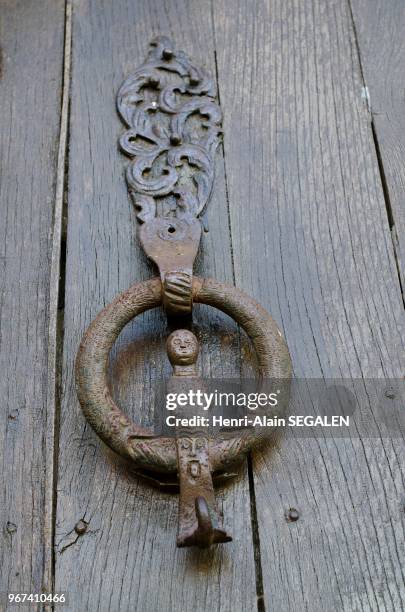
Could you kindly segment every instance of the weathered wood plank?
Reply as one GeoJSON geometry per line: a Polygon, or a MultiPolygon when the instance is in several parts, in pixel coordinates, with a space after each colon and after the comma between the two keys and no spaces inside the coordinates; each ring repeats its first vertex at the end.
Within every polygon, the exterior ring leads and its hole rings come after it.
{"type": "Polygon", "coordinates": [[[399,0],[384,2],[380,0],[350,0],[351,4],[365,87],[365,93],[370,107],[375,134],[381,162],[394,247],[397,253],[398,264],[403,289],[405,280],[405,208],[403,204],[403,197],[405,186],[405,103],[401,83],[403,79],[403,68],[405,60],[405,4],[399,0]]]}
{"type": "Polygon", "coordinates": [[[2,207],[0,273],[0,389],[2,400],[2,418],[0,429],[2,487],[0,493],[1,534],[0,553],[0,592],[41,592],[42,588],[51,586],[49,580],[52,570],[50,557],[52,516],[52,478],[48,478],[44,472],[52,473],[52,455],[48,456],[47,427],[54,419],[55,403],[48,402],[47,387],[49,303],[51,275],[52,235],[62,82],[64,23],[64,2],[50,0],[39,3],[3,1],[1,5],[0,37],[2,48],[0,87],[0,122],[1,162],[0,200],[2,207]]]}
{"type": "MultiPolygon", "coordinates": [[[[123,178],[126,162],[117,149],[117,139],[123,128],[115,111],[115,95],[124,77],[143,61],[149,40],[153,35],[168,34],[183,48],[215,74],[213,35],[210,11],[198,1],[162,3],[158,0],[135,2],[120,0],[113,3],[90,1],[81,2],[74,6],[70,139],[67,266],[66,273],[65,321],[56,543],[56,588],[71,588],[69,609],[116,610],[232,610],[252,610],[256,597],[248,483],[245,477],[229,487],[222,503],[226,522],[234,536],[234,542],[207,553],[175,548],[177,513],[177,499],[151,489],[134,478],[104,451],[82,416],[75,394],[73,376],[74,359],[82,333],[98,311],[118,293],[134,282],[157,274],[145,258],[135,237],[136,221],[123,178]],[[87,533],[80,537],[75,534],[74,526],[80,518],[88,523],[87,533]]],[[[115,396],[134,419],[150,423],[155,384],[171,370],[164,353],[165,321],[161,312],[149,312],[124,331],[112,367],[115,396]]],[[[232,282],[232,268],[223,163],[219,157],[214,196],[208,208],[209,234],[204,234],[202,251],[197,266],[197,273],[232,282]]],[[[238,333],[224,317],[200,308],[196,320],[203,346],[200,364],[205,373],[236,374],[239,370],[238,333]]]]}
{"type": "MultiPolygon", "coordinates": [[[[286,333],[296,377],[377,377],[402,376],[403,318],[401,295],[368,109],[362,98],[363,86],[349,7],[340,1],[258,0],[213,3],[221,103],[225,111],[225,149],[236,284],[256,297],[272,313],[286,333]]],[[[271,453],[257,454],[254,463],[255,485],[265,604],[267,610],[400,610],[403,599],[403,512],[402,507],[403,439],[314,440],[282,437],[271,453]],[[284,513],[290,506],[298,509],[301,519],[287,524],[284,513]]]]}

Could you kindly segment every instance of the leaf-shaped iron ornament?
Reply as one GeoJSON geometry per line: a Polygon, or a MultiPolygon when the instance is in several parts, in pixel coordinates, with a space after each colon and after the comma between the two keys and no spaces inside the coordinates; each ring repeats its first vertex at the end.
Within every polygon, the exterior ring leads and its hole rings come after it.
{"type": "Polygon", "coordinates": [[[175,51],[172,43],[167,37],[159,37],[151,42],[149,54],[144,64],[122,84],[117,97],[118,110],[128,129],[119,140],[122,151],[133,159],[127,170],[127,180],[130,193],[138,211],[138,220],[142,223],[157,217],[194,218],[200,214],[209,199],[212,188],[214,175],[214,159],[221,132],[221,110],[215,99],[216,91],[214,83],[205,71],[194,66],[183,51],[175,51]]]}
{"type": "MultiPolygon", "coordinates": [[[[76,381],[78,397],[87,420],[101,439],[120,455],[130,460],[141,474],[161,484],[163,473],[174,481],[179,489],[179,524],[177,542],[178,547],[195,545],[202,548],[233,539],[223,527],[223,518],[216,505],[213,482],[225,478],[230,466],[245,455],[260,438],[254,433],[226,432],[212,437],[202,428],[176,429],[174,437],[162,437],[133,423],[116,404],[109,390],[107,373],[109,353],[123,327],[132,319],[148,309],[163,306],[168,315],[192,314],[193,302],[208,304],[230,315],[247,332],[257,353],[259,380],[270,379],[283,388],[283,401],[279,401],[277,415],[284,411],[288,402],[291,365],[288,349],[276,324],[269,314],[251,298],[236,288],[214,280],[192,277],[192,271],[201,236],[201,223],[198,217],[209,199],[214,180],[214,160],[221,133],[221,111],[215,99],[215,85],[205,71],[196,67],[166,36],[152,40],[146,61],[122,84],[117,97],[118,109],[127,129],[120,139],[120,147],[131,159],[127,169],[127,182],[140,224],[139,236],[145,252],[158,265],[160,277],[136,284],[121,294],[97,316],[84,334],[76,359],[76,381]]],[[[173,367],[173,375],[168,384],[172,390],[189,378],[194,386],[198,384],[197,359],[199,348],[197,338],[188,330],[178,329],[169,336],[167,344],[168,357],[173,367]]]]}
{"type": "Polygon", "coordinates": [[[127,169],[126,177],[130,195],[138,212],[137,218],[144,226],[140,231],[140,239],[146,253],[158,266],[164,288],[164,307],[169,314],[182,314],[192,312],[192,268],[201,236],[201,224],[197,219],[209,199],[213,185],[215,155],[221,132],[221,110],[215,99],[216,91],[213,81],[204,70],[193,65],[183,51],[177,51],[168,37],[157,37],[151,42],[149,54],[144,64],[125,80],[118,93],[117,100],[118,110],[128,129],[120,139],[120,147],[132,160],[127,169]]]}

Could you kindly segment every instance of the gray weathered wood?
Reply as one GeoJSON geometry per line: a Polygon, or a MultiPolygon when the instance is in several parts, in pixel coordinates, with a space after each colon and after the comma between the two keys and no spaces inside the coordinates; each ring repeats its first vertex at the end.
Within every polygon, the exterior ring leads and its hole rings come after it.
{"type": "Polygon", "coordinates": [[[45,458],[46,474],[44,508],[45,533],[44,542],[44,577],[43,590],[49,593],[54,593],[54,533],[56,493],[55,489],[58,467],[56,459],[59,431],[59,397],[60,367],[62,343],[64,272],[65,227],[64,218],[65,191],[67,170],[66,164],[68,129],[70,77],[71,67],[71,23],[72,7],[69,0],[66,4],[65,17],[65,29],[63,59],[63,84],[60,115],[60,125],[58,149],[55,193],[49,287],[47,386],[47,414],[45,447],[46,451],[45,458]]]}
{"type": "Polygon", "coordinates": [[[405,154],[405,104],[403,88],[403,81],[405,57],[405,4],[400,0],[391,0],[387,2],[380,0],[350,0],[359,50],[363,77],[366,89],[365,93],[369,104],[384,175],[388,213],[392,218],[392,234],[398,258],[398,264],[403,288],[405,280],[405,209],[404,204],[405,170],[404,158],[405,154]]]}
{"type": "MultiPolygon", "coordinates": [[[[143,61],[149,39],[158,33],[171,35],[178,44],[215,74],[212,22],[209,7],[197,1],[162,3],[158,1],[129,2],[120,0],[113,3],[87,1],[74,4],[69,173],[68,227],[60,449],[56,530],[56,588],[70,590],[69,609],[114,610],[250,610],[254,608],[256,596],[248,482],[246,476],[230,486],[221,501],[227,525],[234,536],[234,542],[210,552],[176,549],[177,498],[153,490],[136,479],[103,449],[82,416],[76,397],[73,378],[74,359],[82,333],[98,311],[118,293],[134,282],[157,274],[143,255],[135,235],[136,225],[135,214],[129,201],[123,176],[126,161],[117,148],[117,139],[123,128],[115,112],[115,94],[124,77],[143,61]],[[75,523],[81,519],[88,523],[88,531],[79,538],[74,530],[75,523]]],[[[146,314],[123,332],[112,367],[115,395],[125,409],[138,421],[150,424],[154,385],[171,371],[164,353],[165,321],[161,311],[146,314]]],[[[197,273],[232,282],[233,278],[223,163],[219,155],[214,195],[207,212],[210,231],[203,237],[203,248],[197,266],[197,273]]],[[[222,316],[202,308],[197,311],[196,321],[203,344],[200,366],[204,373],[233,374],[239,372],[238,335],[235,328],[222,316]]]]}
{"type": "MultiPolygon", "coordinates": [[[[64,24],[64,2],[50,0],[39,3],[3,1],[1,5],[0,37],[2,49],[0,87],[0,108],[1,173],[0,192],[1,209],[0,332],[2,417],[0,431],[2,487],[0,493],[1,536],[0,551],[0,592],[40,592],[45,585],[50,587],[52,538],[52,478],[45,475],[52,473],[53,456],[47,454],[50,447],[45,444],[48,425],[54,421],[54,401],[48,402],[47,385],[49,303],[51,273],[52,233],[61,100],[64,24]]],[[[51,364],[51,377],[55,370],[51,364]]]]}
{"type": "MultiPolygon", "coordinates": [[[[236,284],[256,297],[273,315],[283,328],[291,351],[296,377],[377,377],[402,376],[403,318],[401,296],[372,131],[370,115],[362,97],[363,86],[349,6],[343,1],[256,0],[213,3],[221,103],[225,111],[225,151],[236,284]]],[[[267,610],[399,610],[404,597],[403,584],[403,439],[295,439],[282,437],[270,453],[258,454],[254,462],[255,486],[265,606],[267,610]],[[284,513],[290,506],[299,509],[300,520],[287,524],[284,513]]]]}
{"type": "MultiPolygon", "coordinates": [[[[402,375],[403,321],[400,290],[381,180],[386,181],[385,198],[391,208],[399,269],[403,272],[403,100],[397,85],[402,75],[404,10],[399,2],[351,0],[351,6],[337,1],[257,0],[246,2],[98,2],[89,0],[75,5],[69,187],[69,213],[63,382],[56,533],[56,589],[70,592],[68,609],[135,610],[240,610],[256,608],[256,585],[249,501],[256,507],[264,604],[267,610],[399,610],[403,604],[403,438],[337,440],[278,437],[271,451],[254,456],[254,497],[250,501],[246,471],[219,498],[235,542],[210,553],[175,549],[177,499],[149,489],[101,446],[81,416],[73,385],[73,360],[81,334],[97,311],[128,284],[155,273],[142,255],[135,236],[136,223],[123,180],[124,158],[117,152],[116,139],[122,128],[114,109],[115,92],[124,77],[143,59],[150,36],[166,33],[215,73],[214,47],[225,116],[225,163],[219,155],[214,197],[208,208],[209,233],[205,235],[196,272],[236,283],[266,305],[285,331],[297,377],[391,377],[402,375]],[[297,523],[287,523],[283,514],[291,506],[301,514],[297,523]],[[73,526],[80,518],[88,522],[88,531],[78,538],[73,526]],[[231,229],[228,223],[226,191],[229,195],[231,229]]],[[[1,26],[2,58],[0,129],[3,215],[0,328],[4,424],[1,430],[3,485],[1,496],[0,592],[50,589],[53,576],[52,555],[56,332],[65,124],[60,127],[64,8],[61,2],[21,3],[3,1],[1,26]]],[[[170,373],[163,346],[166,327],[161,313],[149,313],[122,334],[110,368],[116,397],[134,418],[151,423],[154,383],[170,373]]],[[[235,374],[239,369],[239,337],[233,325],[206,307],[196,313],[196,325],[204,345],[200,366],[204,373],[235,374]]],[[[69,56],[65,57],[65,81],[68,90],[69,56]]]]}

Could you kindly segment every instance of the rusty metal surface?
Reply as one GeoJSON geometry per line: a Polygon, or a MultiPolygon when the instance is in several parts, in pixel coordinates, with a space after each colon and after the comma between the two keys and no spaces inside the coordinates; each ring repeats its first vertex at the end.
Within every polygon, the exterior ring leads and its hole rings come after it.
{"type": "Polygon", "coordinates": [[[195,66],[183,51],[176,50],[172,41],[166,37],[158,37],[151,42],[147,59],[122,85],[117,96],[117,107],[121,117],[128,128],[119,140],[122,151],[132,159],[126,174],[129,192],[138,212],[137,217],[141,224],[140,239],[145,251],[158,266],[164,287],[164,308],[170,314],[183,314],[191,312],[191,286],[192,268],[200,240],[201,224],[197,219],[209,199],[213,185],[215,155],[221,131],[221,111],[215,100],[216,89],[213,81],[204,70],[195,66]]]}
{"type": "MultiPolygon", "coordinates": [[[[179,547],[195,545],[201,548],[205,548],[214,543],[220,543],[233,540],[223,528],[221,515],[219,514],[215,498],[210,457],[209,439],[205,430],[188,427],[176,427],[176,440],[178,471],[180,487],[179,510],[179,519],[177,543],[179,547]]],[[[199,348],[198,340],[194,334],[188,330],[179,329],[170,334],[167,341],[167,348],[168,356],[173,368],[173,375],[168,385],[168,391],[179,393],[182,389],[187,390],[189,381],[196,383],[197,387],[201,388],[196,365],[199,348]],[[185,379],[187,385],[181,385],[185,379]]],[[[187,408],[179,407],[177,414],[178,418],[187,417],[187,408]]]]}
{"type": "MultiPolygon", "coordinates": [[[[149,472],[178,474],[180,491],[178,546],[196,545],[202,547],[232,539],[224,529],[216,505],[211,472],[226,470],[242,458],[260,439],[254,434],[227,435],[208,437],[200,432],[181,432],[178,438],[158,437],[148,430],[135,425],[115,403],[108,388],[107,370],[109,353],[120,332],[129,321],[144,311],[162,305],[164,292],[160,278],[156,278],[135,285],[120,295],[96,317],[84,335],[76,361],[76,380],[78,397],[87,420],[105,443],[122,456],[132,460],[135,466],[149,472]]],[[[234,318],[245,330],[252,340],[256,352],[260,377],[289,380],[291,376],[291,364],[288,349],[276,324],[269,314],[251,298],[236,288],[213,280],[194,277],[192,287],[193,301],[214,306],[234,318]]],[[[195,362],[197,355],[197,342],[185,347],[184,336],[191,333],[183,330],[171,335],[168,345],[168,354],[174,368],[174,378],[196,376],[195,362]],[[180,340],[180,345],[176,346],[175,340],[180,340]]]]}
{"type": "Polygon", "coordinates": [[[154,262],[158,266],[164,289],[163,294],[163,305],[167,313],[179,315],[191,312],[192,308],[192,267],[199,245],[201,233],[201,223],[195,219],[174,219],[158,217],[141,226],[139,234],[144,251],[154,262]]]}
{"type": "MultiPolygon", "coordinates": [[[[78,353],[76,364],[76,378],[77,392],[84,414],[95,431],[113,450],[134,462],[136,466],[158,472],[177,473],[177,458],[175,440],[171,438],[156,438],[153,433],[132,423],[115,403],[108,388],[107,366],[109,353],[120,332],[128,322],[142,312],[162,305],[163,293],[161,279],[156,278],[136,284],[122,293],[95,318],[84,335],[78,353]]],[[[289,380],[291,376],[291,362],[287,346],[276,324],[270,315],[250,297],[233,286],[213,280],[194,277],[192,289],[194,302],[213,306],[226,313],[241,325],[251,339],[257,355],[259,375],[264,378],[283,379],[289,380]]],[[[256,436],[223,436],[210,440],[210,454],[212,470],[226,470],[258,441],[256,436]]]]}
{"type": "MultiPolygon", "coordinates": [[[[198,217],[210,196],[214,175],[214,158],[220,135],[221,112],[216,102],[213,82],[203,70],[195,67],[182,51],[176,50],[168,38],[160,37],[152,41],[149,54],[144,64],[124,82],[117,96],[118,110],[128,129],[120,139],[120,147],[131,159],[127,172],[128,189],[138,213],[140,225],[139,238],[146,253],[159,268],[160,277],[136,284],[121,294],[97,316],[83,336],[76,360],[76,379],[77,393],[86,418],[100,438],[117,453],[131,461],[139,473],[154,483],[164,482],[163,474],[168,474],[167,487],[177,483],[180,489],[178,547],[197,545],[202,548],[233,539],[225,530],[215,499],[213,477],[229,476],[229,468],[243,457],[261,438],[250,432],[211,435],[205,430],[179,428],[175,437],[158,437],[152,432],[133,423],[115,403],[108,388],[107,371],[109,354],[120,332],[129,321],[146,310],[163,306],[168,314],[183,315],[192,312],[193,302],[210,305],[228,314],[244,329],[252,341],[257,357],[259,379],[287,380],[283,401],[279,405],[279,414],[286,408],[291,370],[289,351],[276,324],[269,314],[251,298],[236,288],[214,280],[193,277],[193,266],[201,236],[201,223],[198,217]]],[[[200,380],[196,368],[198,341],[192,332],[182,329],[174,331],[168,338],[167,351],[174,370],[168,386],[176,386],[188,379],[200,380]]]]}

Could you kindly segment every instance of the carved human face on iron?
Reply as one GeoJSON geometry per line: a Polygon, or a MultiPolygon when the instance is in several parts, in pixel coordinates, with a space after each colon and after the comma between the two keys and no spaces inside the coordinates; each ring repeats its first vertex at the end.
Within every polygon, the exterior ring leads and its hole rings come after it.
{"type": "Polygon", "coordinates": [[[190,331],[182,329],[173,332],[167,339],[167,351],[169,359],[172,365],[186,366],[195,364],[198,356],[199,348],[198,341],[195,335],[190,331]]]}
{"type": "MultiPolygon", "coordinates": [[[[163,472],[178,479],[180,494],[177,546],[181,547],[194,545],[204,548],[212,544],[228,542],[232,539],[223,525],[223,518],[216,504],[212,476],[243,456],[261,439],[257,436],[233,434],[215,437],[192,430],[169,437],[156,437],[153,432],[132,422],[115,403],[109,390],[108,371],[109,354],[121,330],[132,319],[152,308],[163,307],[168,315],[191,316],[194,304],[202,303],[217,308],[235,319],[251,338],[256,352],[260,377],[264,379],[285,379],[288,385],[291,377],[291,363],[288,349],[274,320],[256,301],[236,288],[212,279],[194,277],[192,271],[201,236],[201,214],[209,199],[213,187],[215,152],[220,141],[222,113],[216,97],[215,80],[195,64],[165,36],[153,40],[146,60],[124,81],[117,95],[117,107],[126,128],[119,141],[121,149],[130,159],[126,173],[129,192],[134,202],[140,224],[139,237],[146,254],[158,267],[157,277],[136,284],[121,294],[95,318],[83,337],[76,360],[76,382],[78,395],[84,414],[95,431],[110,448],[133,463],[138,470],[146,474],[163,472]],[[186,94],[177,97],[175,90],[186,94]]],[[[195,378],[194,383],[199,384],[197,371],[198,341],[192,332],[182,329],[172,333],[167,340],[167,353],[174,370],[170,383],[181,388],[180,376],[195,378]]],[[[177,413],[183,415],[182,406],[177,413]]],[[[288,392],[284,404],[288,404],[288,392]]]]}
{"type": "Polygon", "coordinates": [[[206,438],[201,436],[194,437],[181,437],[181,448],[185,450],[190,458],[195,458],[198,454],[200,452],[204,450],[207,451],[208,449],[208,442],[206,438]]]}

